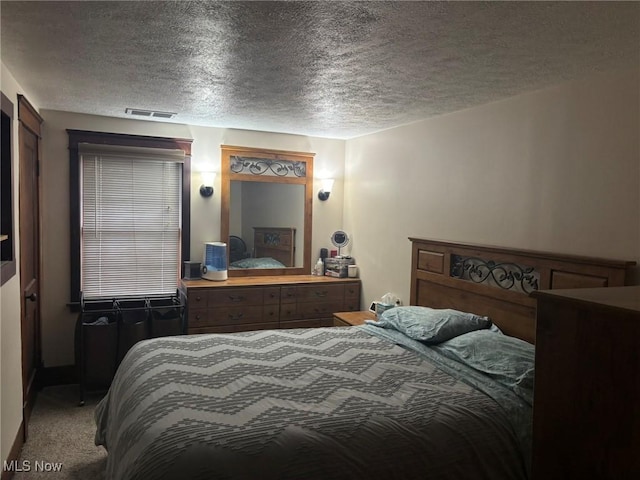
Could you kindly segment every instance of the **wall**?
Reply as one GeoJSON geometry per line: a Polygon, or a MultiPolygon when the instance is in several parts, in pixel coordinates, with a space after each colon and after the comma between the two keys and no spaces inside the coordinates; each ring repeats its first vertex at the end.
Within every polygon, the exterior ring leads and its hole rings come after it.
{"type": "Polygon", "coordinates": [[[640,171],[639,70],[600,75],[346,141],[344,227],[354,235],[353,254],[360,268],[365,300],[376,299],[389,290],[397,293],[408,304],[410,288],[410,236],[640,261],[640,171]]]}
{"type": "Polygon", "coordinates": [[[21,87],[8,69],[1,63],[0,88],[13,104],[14,108],[13,138],[14,216],[16,275],[0,287],[0,447],[1,461],[6,460],[19,432],[20,424],[22,420],[22,392],[21,315],[20,266],[20,245],[18,207],[19,163],[19,130],[17,94],[24,94],[34,108],[38,109],[37,100],[21,87]]]}
{"type": "MultiPolygon", "coordinates": [[[[73,364],[73,331],[76,317],[68,310],[69,292],[69,164],[66,129],[75,129],[193,139],[192,154],[191,227],[191,260],[200,261],[203,253],[203,242],[220,240],[220,176],[216,176],[215,194],[206,199],[199,195],[200,179],[198,170],[201,165],[208,165],[220,171],[220,144],[311,152],[315,152],[314,171],[327,172],[339,179],[330,202],[320,202],[314,195],[312,253],[316,256],[320,248],[328,245],[329,236],[334,230],[342,228],[342,179],[344,175],[344,141],[300,136],[182,125],[138,120],[120,119],[55,111],[42,110],[44,120],[42,180],[42,230],[43,242],[42,317],[43,359],[45,368],[73,364]]],[[[320,182],[314,182],[314,194],[320,187],[320,182]]]]}

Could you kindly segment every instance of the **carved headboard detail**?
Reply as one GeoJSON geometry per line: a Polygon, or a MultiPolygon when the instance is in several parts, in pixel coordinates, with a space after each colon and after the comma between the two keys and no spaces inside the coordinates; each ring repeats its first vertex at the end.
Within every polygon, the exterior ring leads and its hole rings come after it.
{"type": "Polygon", "coordinates": [[[410,304],[437,308],[451,308],[488,316],[506,333],[534,343],[535,339],[535,313],[536,301],[528,295],[535,290],[622,286],[626,284],[630,269],[636,262],[577,256],[425,239],[409,238],[412,244],[411,291],[410,304]]]}

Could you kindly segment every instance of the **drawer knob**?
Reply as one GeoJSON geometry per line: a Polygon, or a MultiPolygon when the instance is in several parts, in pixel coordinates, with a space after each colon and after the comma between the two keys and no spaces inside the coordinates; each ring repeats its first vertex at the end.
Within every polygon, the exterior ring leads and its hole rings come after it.
{"type": "Polygon", "coordinates": [[[239,313],[237,314],[229,314],[228,317],[231,320],[240,320],[244,315],[243,313],[239,313]]]}
{"type": "Polygon", "coordinates": [[[318,297],[326,297],[328,294],[328,292],[326,291],[315,291],[315,295],[318,297]]]}
{"type": "Polygon", "coordinates": [[[241,295],[239,296],[237,296],[229,295],[229,300],[233,302],[241,302],[245,300],[245,297],[241,295]]]}

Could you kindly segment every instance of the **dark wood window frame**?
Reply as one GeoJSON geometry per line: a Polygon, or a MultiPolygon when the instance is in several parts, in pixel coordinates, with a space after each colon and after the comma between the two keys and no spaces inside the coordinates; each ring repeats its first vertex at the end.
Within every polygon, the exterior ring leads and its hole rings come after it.
{"type": "Polygon", "coordinates": [[[0,91],[1,100],[2,126],[2,195],[1,201],[2,205],[2,230],[3,254],[0,269],[0,285],[3,285],[16,274],[15,236],[14,185],[14,162],[13,155],[15,151],[13,137],[14,104],[0,91]]]}
{"type": "Polygon", "coordinates": [[[69,140],[70,178],[70,259],[71,266],[70,291],[70,306],[75,307],[79,305],[81,285],[81,241],[80,220],[81,214],[80,157],[78,149],[79,144],[84,143],[111,145],[179,150],[183,150],[185,155],[182,174],[182,223],[181,256],[182,260],[190,259],[190,201],[191,179],[191,148],[192,140],[186,139],[145,136],[67,129],[69,140]]]}

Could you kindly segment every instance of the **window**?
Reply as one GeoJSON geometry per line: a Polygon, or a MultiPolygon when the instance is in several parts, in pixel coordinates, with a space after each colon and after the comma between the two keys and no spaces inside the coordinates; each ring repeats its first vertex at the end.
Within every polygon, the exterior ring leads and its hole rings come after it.
{"type": "Polygon", "coordinates": [[[79,301],[80,291],[85,298],[95,298],[171,294],[176,292],[182,258],[188,258],[188,234],[189,216],[188,212],[189,194],[189,158],[183,149],[169,143],[160,148],[146,137],[121,136],[130,139],[146,139],[146,142],[131,142],[127,145],[114,145],[113,140],[121,137],[109,137],[111,144],[76,142],[75,131],[69,131],[72,154],[72,178],[77,178],[76,201],[72,203],[72,275],[72,301],[79,301]],[[77,228],[78,238],[73,238],[74,227],[77,228]]]}
{"type": "Polygon", "coordinates": [[[93,145],[84,144],[80,146],[82,169],[81,264],[81,290],[86,298],[134,295],[171,294],[176,291],[176,280],[179,274],[181,215],[181,165],[165,153],[153,153],[148,157],[128,149],[122,152],[113,151],[107,152],[93,145]]]}
{"type": "Polygon", "coordinates": [[[16,274],[16,264],[14,248],[15,242],[14,236],[13,183],[13,155],[12,140],[13,104],[5,95],[0,92],[1,102],[0,130],[1,134],[0,144],[1,152],[0,175],[0,286],[16,274]]]}

